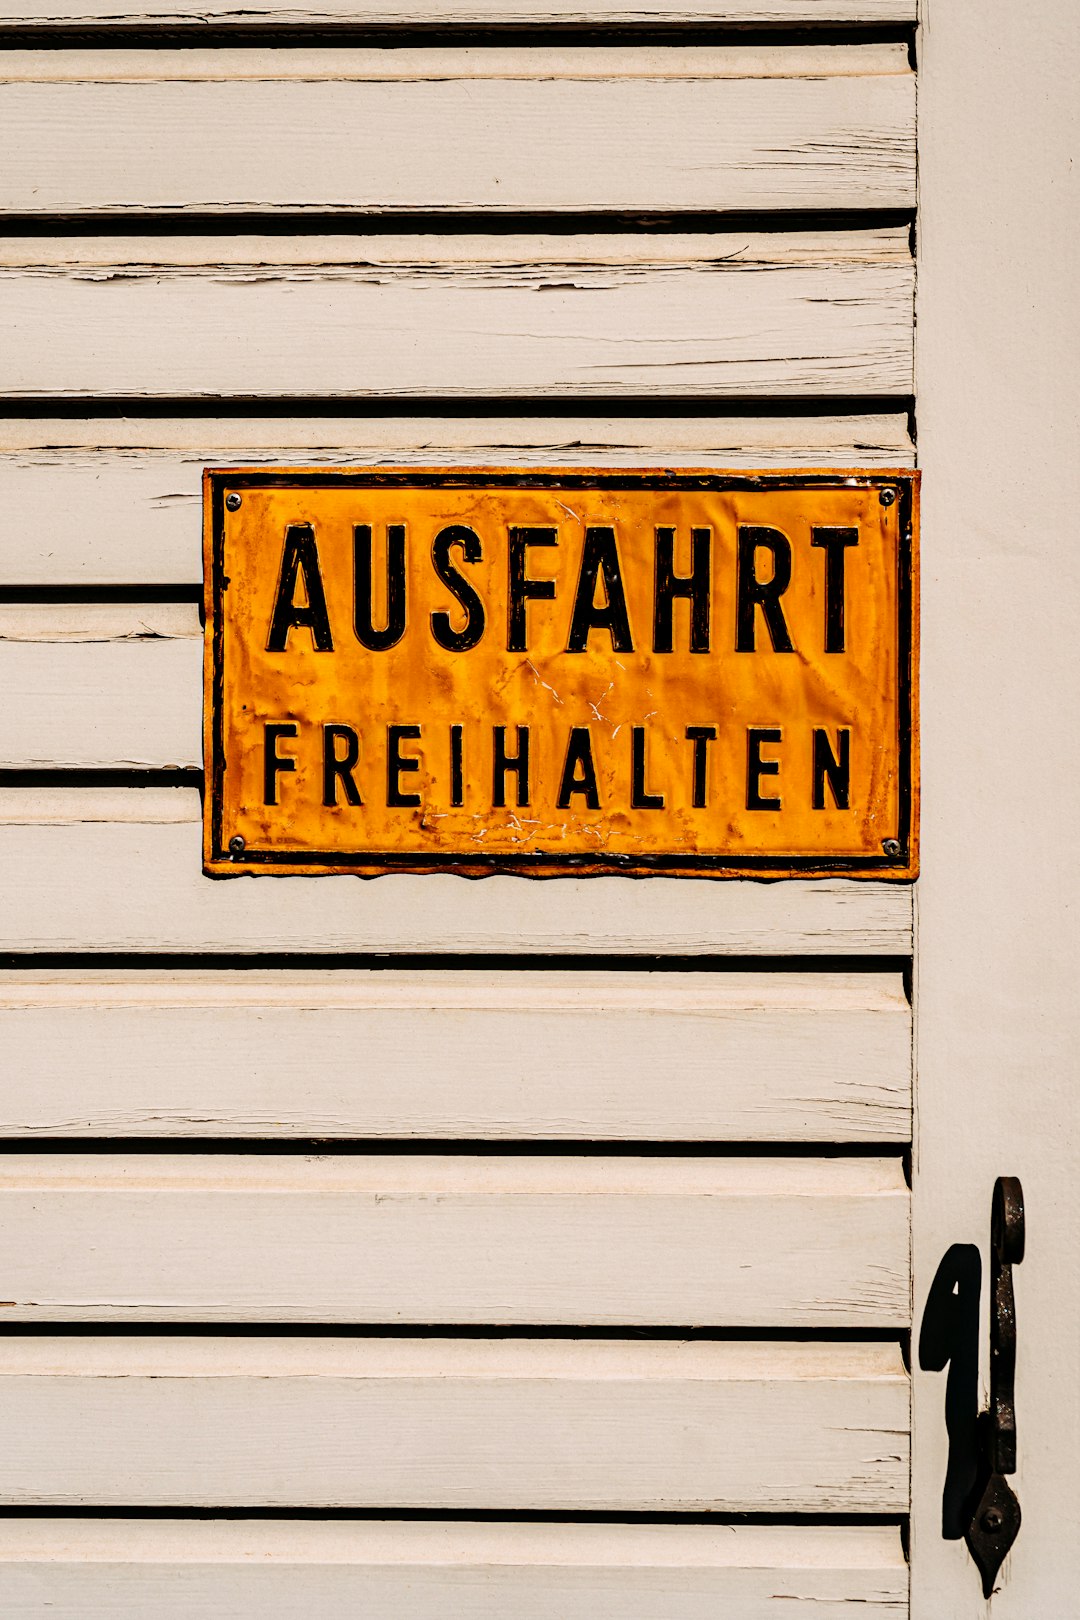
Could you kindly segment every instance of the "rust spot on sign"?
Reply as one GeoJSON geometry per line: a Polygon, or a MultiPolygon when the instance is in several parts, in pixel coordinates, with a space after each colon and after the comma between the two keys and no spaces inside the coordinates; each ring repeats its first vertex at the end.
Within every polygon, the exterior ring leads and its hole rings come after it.
{"type": "Polygon", "coordinates": [[[206,473],[206,870],[208,874],[451,871],[466,875],[836,875],[912,878],[916,873],[915,562],[918,475],[905,471],[719,473],[710,471],[280,470],[219,470],[206,473]]]}

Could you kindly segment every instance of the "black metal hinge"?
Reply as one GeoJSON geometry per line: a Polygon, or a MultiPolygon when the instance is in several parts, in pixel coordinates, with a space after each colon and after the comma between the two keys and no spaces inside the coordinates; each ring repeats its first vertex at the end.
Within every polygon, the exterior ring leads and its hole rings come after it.
{"type": "Polygon", "coordinates": [[[1004,1477],[1017,1471],[1017,1427],[1015,1401],[1016,1337],[1017,1330],[1012,1268],[1024,1259],[1025,1219],[1022,1186],[1017,1177],[999,1177],[995,1183],[992,1213],[990,1325],[990,1406],[979,1418],[981,1446],[980,1471],[974,1499],[976,1504],[964,1536],[971,1554],[982,1576],[984,1596],[991,1596],[998,1573],[1021,1528],[1020,1502],[1004,1477]]]}

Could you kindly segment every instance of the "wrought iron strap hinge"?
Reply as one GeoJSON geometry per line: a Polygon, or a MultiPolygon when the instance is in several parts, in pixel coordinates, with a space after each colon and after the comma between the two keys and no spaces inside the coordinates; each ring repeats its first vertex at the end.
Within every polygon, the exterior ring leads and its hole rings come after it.
{"type": "Polygon", "coordinates": [[[965,1533],[971,1555],[982,1575],[984,1595],[990,1597],[999,1570],[1021,1527],[1020,1503],[1004,1477],[1017,1471],[1017,1427],[1015,1401],[1016,1339],[1017,1329],[1012,1267],[1024,1259],[1025,1225],[1023,1190],[1017,1177],[999,1177],[995,1183],[992,1211],[990,1323],[990,1409],[980,1415],[981,1456],[975,1507],[965,1533]]]}

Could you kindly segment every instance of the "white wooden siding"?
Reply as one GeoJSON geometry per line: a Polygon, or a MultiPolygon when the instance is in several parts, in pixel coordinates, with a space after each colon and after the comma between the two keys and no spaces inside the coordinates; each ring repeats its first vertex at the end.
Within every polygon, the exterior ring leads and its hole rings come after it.
{"type": "Polygon", "coordinates": [[[9,1155],[0,1156],[0,1264],[7,1321],[530,1324],[905,1327],[909,1324],[908,1196],[898,1157],[827,1159],[454,1155],[275,1157],[248,1155],[9,1155]]]}
{"type": "Polygon", "coordinates": [[[911,390],[913,277],[907,231],[897,229],[727,236],[82,238],[0,241],[0,396],[19,397],[93,396],[178,398],[312,396],[343,398],[526,397],[561,391],[583,396],[901,395],[911,390]]]}
{"type": "MultiPolygon", "coordinates": [[[[850,963],[911,950],[912,890],[889,882],[398,878],[210,882],[201,875],[199,794],[193,789],[1,786],[0,997],[0,1294],[0,1609],[18,1620],[345,1615],[458,1620],[776,1620],[905,1614],[908,1577],[896,1523],[908,1510],[909,1195],[899,1150],[911,1137],[911,1016],[897,963],[850,963]],[[513,1513],[889,1515],[889,1525],[508,1523],[513,1513]],[[541,970],[372,963],[461,953],[561,957],[541,970]],[[651,972],[648,957],[761,956],[757,970],[651,972]],[[389,1522],[258,1521],[261,1509],[385,1513],[389,1522]],[[40,952],[141,957],[123,967],[35,966],[40,952]],[[174,968],[157,955],[275,958],[275,966],[174,968]],[[425,1510],[507,1515],[503,1523],[406,1520],[425,1510]],[[86,1519],[4,1519],[2,1508],[88,1510],[86,1519]],[[817,957],[822,972],[775,970],[784,955],[817,957]],[[596,954],[638,958],[634,970],[598,971],[596,954]],[[253,1516],[216,1523],[191,1516],[218,1507],[253,1516]],[[95,1515],[175,1509],[175,1521],[95,1515]],[[76,1139],[59,1152],[25,1151],[46,1137],[76,1139]]],[[[127,12],[80,0],[45,18],[37,0],[0,1],[0,25],[88,23],[101,43],[121,24],[235,27],[235,48],[8,51],[0,55],[0,208],[74,233],[0,238],[0,398],[35,404],[0,424],[0,587],[175,587],[189,596],[201,580],[199,474],[205,464],[910,466],[913,270],[907,227],[873,225],[914,205],[914,81],[904,44],[656,46],[308,47],[306,26],[910,22],[909,0],[602,0],[588,13],[577,0],[436,0],[404,16],[395,0],[214,0],[196,15],[155,0],[127,12]],[[773,213],[846,211],[833,229],[743,229],[740,216],[773,213]],[[563,216],[549,235],[479,234],[482,215],[563,216]],[[718,227],[679,235],[649,229],[649,216],[680,211],[718,227]],[[249,24],[296,28],[289,48],[242,47],[249,24]]],[[[200,638],[194,605],[125,601],[0,605],[0,769],[199,768],[200,638]]]]}
{"type": "Polygon", "coordinates": [[[314,51],[13,52],[0,57],[0,207],[15,214],[81,214],[194,210],[230,213],[426,210],[478,212],[680,209],[724,210],[914,205],[914,81],[903,44],[861,47],[778,48],[770,53],[691,48],[314,51]]]}
{"type": "Polygon", "coordinates": [[[35,1337],[0,1339],[0,1505],[280,1506],[537,1510],[903,1513],[908,1501],[908,1382],[898,1348],[890,1344],[407,1339],[35,1337]]]}
{"type": "Polygon", "coordinates": [[[126,10],[112,0],[67,0],[60,6],[49,0],[6,0],[0,11],[0,24],[61,28],[83,23],[103,25],[103,31],[116,26],[189,25],[196,34],[209,23],[234,27],[242,39],[244,26],[307,26],[413,27],[424,25],[472,27],[510,23],[544,25],[574,24],[627,25],[662,22],[675,26],[713,22],[762,24],[915,22],[915,0],[678,0],[593,0],[586,6],[579,0],[427,0],[426,4],[406,7],[396,0],[323,0],[323,4],[297,4],[295,0],[267,0],[240,10],[233,0],[212,0],[195,11],[182,9],[174,0],[151,0],[126,10]]]}
{"type": "Polygon", "coordinates": [[[710,1141],[906,1141],[911,1135],[911,1017],[899,973],[658,973],[414,971],[157,971],[150,965],[139,973],[22,970],[0,978],[0,1049],[5,1053],[5,1080],[0,1092],[0,1136],[534,1139],[710,1141]]]}
{"type": "Polygon", "coordinates": [[[142,85],[226,83],[404,84],[490,81],[556,83],[682,82],[728,80],[745,83],[763,80],[810,81],[898,77],[914,82],[907,47],[901,42],[781,45],[739,44],[672,46],[541,44],[418,46],[405,41],[390,47],[305,46],[302,35],[295,44],[261,49],[241,40],[238,48],[128,48],[114,39],[111,49],[6,49],[0,59],[0,85],[142,85]]]}
{"type": "Polygon", "coordinates": [[[0,948],[6,951],[438,952],[745,954],[897,954],[911,949],[912,891],[908,885],[831,879],[774,882],[694,879],[562,879],[548,883],[503,876],[475,884],[447,874],[363,881],[349,876],[208,881],[201,873],[201,799],[194,789],[0,789],[0,948]]]}
{"type": "Polygon", "coordinates": [[[90,1520],[45,1518],[0,1521],[0,1604],[7,1620],[117,1620],[117,1616],[153,1616],[155,1620],[233,1620],[248,1613],[269,1620],[358,1620],[448,1620],[606,1620],[712,1620],[725,1612],[744,1620],[788,1620],[804,1604],[817,1620],[848,1620],[856,1604],[860,1620],[898,1620],[906,1611],[907,1572],[898,1529],[872,1526],[808,1527],[553,1523],[90,1520]]]}
{"type": "Polygon", "coordinates": [[[906,417],[899,414],[834,417],[532,418],[501,414],[484,417],[443,417],[186,419],[122,418],[0,420],[0,535],[9,529],[13,543],[0,545],[0,584],[194,584],[201,581],[201,471],[207,465],[475,464],[752,467],[831,466],[911,466],[914,455],[906,417]]]}
{"type": "Polygon", "coordinates": [[[0,603],[0,687],[9,699],[0,719],[0,768],[202,768],[203,634],[196,605],[180,603],[45,605],[0,603]]]}
{"type": "Polygon", "coordinates": [[[197,607],[183,603],[115,608],[99,604],[74,606],[0,605],[0,687],[9,699],[0,718],[0,768],[25,767],[150,766],[202,766],[202,635],[197,607]]]}

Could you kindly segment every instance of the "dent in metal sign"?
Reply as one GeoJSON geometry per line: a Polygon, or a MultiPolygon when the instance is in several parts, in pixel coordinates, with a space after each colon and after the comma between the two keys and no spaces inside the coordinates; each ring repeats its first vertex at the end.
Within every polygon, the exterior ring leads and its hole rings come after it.
{"type": "Polygon", "coordinates": [[[236,469],[206,474],[206,870],[209,874],[431,871],[528,874],[857,875],[906,878],[915,875],[914,574],[917,475],[905,472],[785,473],[236,469]]]}

